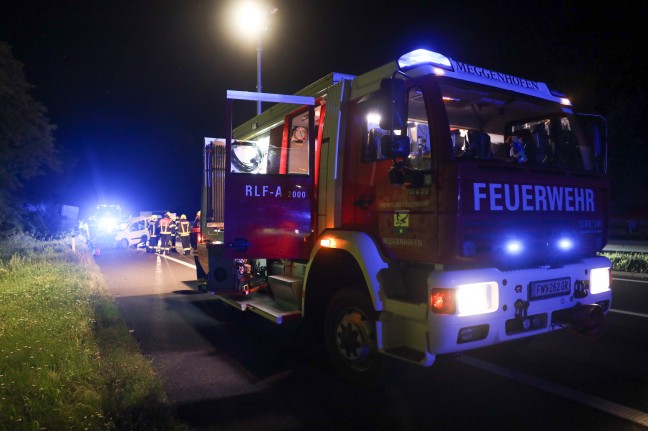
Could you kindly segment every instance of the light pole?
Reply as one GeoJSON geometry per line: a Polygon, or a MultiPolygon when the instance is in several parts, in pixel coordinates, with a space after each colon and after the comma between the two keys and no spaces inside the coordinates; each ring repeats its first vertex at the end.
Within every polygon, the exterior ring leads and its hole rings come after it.
{"type": "MultiPolygon", "coordinates": [[[[258,37],[257,52],[257,92],[262,94],[262,31],[259,31],[258,37]]],[[[260,115],[262,111],[262,102],[257,100],[257,115],[260,115]]]]}
{"type": "MultiPolygon", "coordinates": [[[[273,14],[277,12],[277,8],[268,6],[257,2],[247,1],[240,4],[237,10],[237,16],[238,28],[248,35],[257,35],[257,92],[262,93],[262,56],[263,46],[262,44],[264,31],[267,31],[269,18],[273,14]]],[[[261,113],[262,109],[261,102],[257,101],[257,115],[261,113]]]]}

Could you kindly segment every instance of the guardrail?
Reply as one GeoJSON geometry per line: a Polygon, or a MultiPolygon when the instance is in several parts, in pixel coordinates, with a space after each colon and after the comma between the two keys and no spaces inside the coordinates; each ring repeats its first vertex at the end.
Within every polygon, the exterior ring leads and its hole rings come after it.
{"type": "Polygon", "coordinates": [[[603,250],[605,252],[625,252],[644,253],[648,253],[648,241],[624,240],[610,240],[606,246],[603,250]]]}

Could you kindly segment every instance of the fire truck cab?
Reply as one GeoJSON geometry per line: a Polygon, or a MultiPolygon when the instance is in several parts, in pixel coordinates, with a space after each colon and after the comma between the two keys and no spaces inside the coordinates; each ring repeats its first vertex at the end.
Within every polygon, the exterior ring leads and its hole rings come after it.
{"type": "Polygon", "coordinates": [[[232,130],[231,136],[206,142],[202,218],[202,238],[195,255],[198,276],[217,298],[241,310],[255,312],[277,323],[296,318],[325,339],[332,361],[347,375],[370,375],[381,353],[429,367],[438,356],[533,336],[566,327],[587,335],[598,335],[611,302],[610,261],[596,254],[606,245],[608,224],[607,146],[605,123],[601,116],[577,114],[565,96],[550,90],[546,84],[460,62],[434,52],[416,49],[397,60],[359,76],[332,73],[291,96],[228,91],[228,127],[231,123],[234,99],[276,102],[271,108],[232,130]]]}

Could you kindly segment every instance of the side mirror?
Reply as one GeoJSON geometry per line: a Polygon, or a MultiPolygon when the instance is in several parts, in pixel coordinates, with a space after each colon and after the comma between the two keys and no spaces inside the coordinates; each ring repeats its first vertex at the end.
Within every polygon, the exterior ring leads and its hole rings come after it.
{"type": "Polygon", "coordinates": [[[605,138],[605,131],[602,124],[597,122],[593,124],[592,132],[592,136],[595,156],[597,159],[605,154],[606,139],[605,138]]]}
{"type": "Polygon", "coordinates": [[[591,136],[591,142],[597,171],[601,173],[607,173],[607,160],[608,156],[607,151],[607,122],[604,116],[593,114],[585,114],[579,113],[578,115],[586,126],[586,133],[591,136]]]}
{"type": "Polygon", "coordinates": [[[593,129],[593,141],[595,158],[597,166],[598,171],[603,173],[607,173],[607,124],[603,121],[595,122],[593,129]]]}
{"type": "Polygon", "coordinates": [[[398,135],[383,135],[381,138],[381,152],[385,157],[393,159],[400,158],[405,158],[409,156],[410,152],[410,140],[408,136],[398,135]]]}
{"type": "Polygon", "coordinates": [[[380,128],[391,131],[401,129],[405,127],[407,122],[407,94],[404,81],[397,79],[382,79],[380,86],[381,113],[380,128]]]}

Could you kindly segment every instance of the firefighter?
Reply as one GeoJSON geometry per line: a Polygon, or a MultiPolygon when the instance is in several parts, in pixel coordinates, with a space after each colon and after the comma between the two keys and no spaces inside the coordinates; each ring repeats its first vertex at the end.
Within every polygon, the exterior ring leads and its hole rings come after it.
{"type": "Polygon", "coordinates": [[[198,239],[200,232],[201,227],[200,226],[201,211],[198,211],[192,226],[190,238],[191,248],[196,249],[197,247],[198,239]]]}
{"type": "Polygon", "coordinates": [[[158,243],[159,227],[156,215],[151,215],[148,225],[148,230],[149,238],[148,245],[146,249],[146,253],[153,253],[157,251],[158,243]]]}
{"type": "Polygon", "coordinates": [[[187,219],[185,214],[180,215],[180,221],[178,224],[178,235],[180,236],[180,240],[182,244],[183,251],[183,255],[189,255],[191,250],[190,245],[190,238],[191,228],[190,223],[187,219]]]}
{"type": "Polygon", "coordinates": [[[171,220],[171,224],[170,228],[171,232],[170,243],[171,241],[170,247],[171,245],[170,250],[173,252],[177,253],[176,245],[177,233],[178,235],[177,228],[177,218],[175,214],[176,213],[168,213],[171,220]]]}
{"type": "Polygon", "coordinates": [[[159,222],[160,228],[160,238],[161,242],[160,247],[160,254],[164,254],[169,255],[169,249],[171,233],[171,227],[172,221],[170,217],[170,213],[167,212],[164,216],[159,222]]]}

